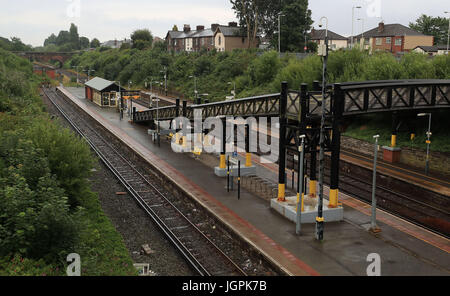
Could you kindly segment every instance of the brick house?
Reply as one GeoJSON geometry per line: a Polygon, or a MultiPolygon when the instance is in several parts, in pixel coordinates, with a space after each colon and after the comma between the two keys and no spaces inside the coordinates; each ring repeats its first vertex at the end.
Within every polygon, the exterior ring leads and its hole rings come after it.
{"type": "MultiPolygon", "coordinates": [[[[197,52],[203,49],[209,51],[215,49],[219,51],[230,51],[236,48],[248,48],[247,36],[241,33],[241,28],[239,28],[235,22],[231,22],[226,26],[222,26],[218,24],[212,24],[211,28],[205,29],[205,27],[200,25],[196,27],[196,30],[191,30],[190,25],[184,25],[183,31],[169,31],[166,36],[166,42],[168,51],[183,52],[197,52]]],[[[255,41],[251,47],[257,48],[259,41],[255,41]]]]}
{"type": "MultiPolygon", "coordinates": [[[[337,50],[343,48],[345,48],[344,49],[348,47],[348,40],[347,38],[340,35],[329,30],[328,31],[328,40],[329,48],[332,50],[337,50]]],[[[316,43],[320,45],[325,43],[325,39],[326,31],[324,30],[315,30],[314,27],[311,31],[311,41],[316,43]]]]}
{"type": "Polygon", "coordinates": [[[368,49],[372,52],[377,51],[387,51],[396,54],[401,52],[412,51],[418,46],[433,46],[434,40],[434,36],[428,36],[400,24],[385,24],[381,22],[378,27],[370,30],[359,35],[355,36],[355,43],[360,44],[362,48],[368,49]]]}
{"type": "Polygon", "coordinates": [[[219,51],[231,51],[235,49],[257,48],[259,45],[259,37],[249,46],[249,41],[246,33],[243,32],[241,28],[236,25],[238,24],[234,22],[230,22],[228,26],[218,26],[214,34],[215,44],[215,48],[219,51]]]}

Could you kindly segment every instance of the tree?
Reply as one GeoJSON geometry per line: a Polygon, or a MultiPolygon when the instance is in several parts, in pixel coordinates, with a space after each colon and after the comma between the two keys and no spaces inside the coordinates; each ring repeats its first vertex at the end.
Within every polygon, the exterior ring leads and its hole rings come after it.
{"type": "Polygon", "coordinates": [[[47,39],[45,39],[44,43],[44,47],[49,46],[51,44],[52,44],[56,45],[57,43],[57,37],[56,35],[52,33],[47,39]]]}
{"type": "Polygon", "coordinates": [[[174,31],[178,32],[178,29],[177,25],[174,25],[172,29],[172,31],[174,31]]]}
{"type": "Polygon", "coordinates": [[[283,0],[282,14],[285,16],[281,18],[281,51],[303,52],[305,44],[305,37],[308,31],[310,31],[313,22],[311,18],[311,10],[308,9],[308,0],[283,0]]]}
{"type": "Polygon", "coordinates": [[[133,48],[144,49],[152,46],[153,38],[152,33],[147,29],[138,29],[140,30],[136,30],[131,34],[131,38],[133,42],[133,48]]]}
{"type": "Polygon", "coordinates": [[[266,18],[274,12],[278,6],[278,12],[279,10],[279,4],[277,1],[265,0],[230,0],[233,9],[236,15],[239,20],[240,26],[246,31],[249,44],[249,48],[256,38],[259,32],[261,32],[261,25],[266,18]]]}
{"type": "Polygon", "coordinates": [[[434,36],[434,44],[442,44],[446,43],[449,26],[449,21],[447,18],[439,17],[434,17],[423,14],[417,19],[415,23],[410,23],[409,26],[412,29],[422,33],[422,34],[434,36]]]}
{"type": "Polygon", "coordinates": [[[88,38],[86,37],[80,37],[80,49],[84,49],[89,48],[90,42],[88,38]]]}
{"type": "Polygon", "coordinates": [[[80,42],[79,38],[78,29],[76,25],[72,23],[71,24],[69,31],[69,39],[73,49],[80,49],[80,42]]]}
{"type": "Polygon", "coordinates": [[[91,49],[92,48],[96,48],[100,47],[100,41],[96,38],[92,39],[92,40],[90,44],[91,49]]]}
{"type": "Polygon", "coordinates": [[[14,51],[31,51],[32,49],[33,48],[29,45],[26,45],[22,42],[20,38],[16,37],[11,37],[11,50],[14,51]]]}

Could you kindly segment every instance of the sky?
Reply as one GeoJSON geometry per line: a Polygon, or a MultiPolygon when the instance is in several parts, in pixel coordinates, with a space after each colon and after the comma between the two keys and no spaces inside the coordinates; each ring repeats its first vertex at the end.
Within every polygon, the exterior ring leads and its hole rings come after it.
{"type": "MultiPolygon", "coordinates": [[[[42,46],[45,39],[52,33],[56,35],[62,30],[68,30],[72,22],[77,25],[80,36],[85,36],[91,39],[95,37],[102,41],[129,38],[131,33],[136,29],[147,28],[156,36],[165,38],[166,33],[176,24],[180,30],[184,24],[190,24],[193,29],[198,25],[204,25],[209,28],[212,23],[226,24],[236,19],[229,0],[89,0],[0,0],[1,5],[0,16],[0,36],[5,38],[20,37],[24,43],[36,46],[42,46]]],[[[352,6],[361,6],[361,9],[355,9],[354,34],[360,34],[363,28],[363,23],[358,18],[364,19],[364,31],[375,27],[382,19],[386,23],[400,23],[407,26],[409,22],[414,21],[422,14],[437,16],[446,16],[443,11],[450,11],[450,1],[444,0],[309,0],[309,7],[312,11],[314,26],[318,29],[318,22],[322,16],[328,17],[328,29],[344,36],[350,36],[352,31],[352,6]]]]}

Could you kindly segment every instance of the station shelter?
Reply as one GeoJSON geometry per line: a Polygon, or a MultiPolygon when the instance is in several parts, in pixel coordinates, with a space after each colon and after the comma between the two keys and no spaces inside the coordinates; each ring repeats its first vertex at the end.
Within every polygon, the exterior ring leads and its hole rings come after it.
{"type": "Polygon", "coordinates": [[[85,97],[89,100],[102,107],[112,107],[116,108],[119,104],[119,92],[123,92],[125,89],[116,84],[114,81],[110,81],[103,79],[99,77],[96,77],[85,83],[85,97]]]}

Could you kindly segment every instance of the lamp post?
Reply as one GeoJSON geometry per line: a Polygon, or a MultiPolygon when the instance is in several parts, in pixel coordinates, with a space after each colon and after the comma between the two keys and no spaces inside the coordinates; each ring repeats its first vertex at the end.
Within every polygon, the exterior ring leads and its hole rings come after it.
{"type": "Polygon", "coordinates": [[[299,149],[298,170],[297,193],[297,204],[296,227],[296,234],[300,236],[301,230],[301,216],[303,209],[303,191],[304,183],[303,185],[304,179],[304,161],[305,139],[306,135],[301,135],[300,137],[301,143],[299,149]]]}
{"type": "Polygon", "coordinates": [[[430,148],[432,132],[431,132],[432,114],[430,113],[421,113],[416,116],[421,117],[429,116],[429,122],[427,134],[427,142],[426,140],[427,146],[427,150],[426,161],[425,172],[427,176],[429,173],[429,160],[430,148]]]}
{"type": "Polygon", "coordinates": [[[356,20],[361,21],[362,21],[362,36],[363,44],[362,48],[365,49],[365,45],[364,30],[364,18],[359,18],[356,20]]]}
{"type": "Polygon", "coordinates": [[[283,13],[281,12],[279,13],[278,14],[278,41],[279,55],[281,55],[281,17],[286,15],[281,14],[283,13]]]}
{"type": "Polygon", "coordinates": [[[77,74],[77,88],[79,85],[79,72],[78,68],[82,66],[72,66],[72,68],[76,68],[77,74]]]}
{"type": "Polygon", "coordinates": [[[194,102],[197,98],[198,93],[197,88],[197,77],[195,75],[192,75],[188,77],[190,78],[194,78],[194,102]]]}
{"type": "Polygon", "coordinates": [[[90,74],[91,72],[95,72],[95,70],[91,70],[90,67],[88,70],[84,70],[84,72],[87,72],[88,76],[88,82],[90,79],[90,74]]]}
{"type": "Polygon", "coordinates": [[[232,85],[233,83],[234,87],[233,94],[233,99],[236,99],[236,83],[234,82],[228,82],[228,85],[232,85]]]}
{"type": "Polygon", "coordinates": [[[165,87],[165,94],[167,97],[167,67],[165,66],[163,71],[160,71],[160,73],[164,73],[165,87]]]}
{"type": "Polygon", "coordinates": [[[355,9],[360,9],[363,7],[359,6],[353,6],[352,9],[352,29],[351,44],[351,48],[353,48],[354,44],[354,17],[355,9]]]}
{"type": "Polygon", "coordinates": [[[113,82],[118,82],[119,84],[119,103],[118,101],[119,105],[119,108],[120,120],[124,119],[123,118],[123,102],[121,92],[121,84],[120,79],[119,81],[115,81],[113,82]]]}
{"type": "MultiPolygon", "coordinates": [[[[131,117],[132,111],[132,99],[131,95],[129,99],[130,103],[130,107],[128,113],[129,113],[129,117],[131,117]]],[[[129,81],[128,84],[128,90],[131,91],[131,89],[132,81],[129,81]]]]}
{"type": "Polygon", "coordinates": [[[376,197],[376,183],[377,167],[378,147],[378,142],[380,135],[375,135],[373,138],[375,139],[374,156],[373,174],[372,195],[372,207],[371,224],[370,231],[374,232],[372,233],[377,233],[381,231],[378,227],[376,223],[376,206],[377,202],[376,197]]]}
{"type": "Polygon", "coordinates": [[[322,242],[323,238],[324,225],[323,210],[323,197],[324,167],[324,161],[325,139],[326,102],[326,81],[327,71],[328,49],[328,18],[323,16],[320,20],[319,28],[323,26],[323,21],[326,20],[325,41],[325,52],[323,58],[322,95],[321,110],[322,114],[321,117],[320,140],[319,167],[319,194],[318,215],[316,219],[316,239],[322,242]]]}
{"type": "MultiPolygon", "coordinates": [[[[448,33],[447,48],[446,52],[447,56],[449,54],[449,50],[450,36],[450,17],[449,19],[449,24],[448,33]]],[[[450,12],[446,11],[445,10],[445,14],[449,14],[450,12]]]]}

